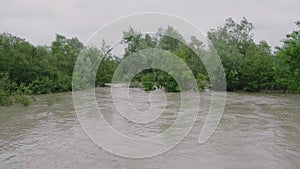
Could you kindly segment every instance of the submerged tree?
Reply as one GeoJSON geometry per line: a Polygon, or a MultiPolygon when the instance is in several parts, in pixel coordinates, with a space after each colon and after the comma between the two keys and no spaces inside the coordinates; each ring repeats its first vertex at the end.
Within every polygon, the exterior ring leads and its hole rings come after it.
{"type": "MultiPolygon", "coordinates": [[[[191,37],[191,42],[187,43],[184,39],[181,34],[172,27],[169,26],[166,30],[159,28],[156,34],[151,35],[149,34],[142,34],[130,27],[127,32],[123,32],[123,41],[127,46],[125,49],[125,58],[138,52],[144,49],[150,49],[154,48],[164,50],[165,52],[164,54],[160,53],[162,61],[168,57],[170,53],[172,53],[177,56],[188,65],[196,79],[198,79],[199,84],[199,88],[201,90],[205,87],[202,82],[207,79],[207,75],[206,70],[201,62],[200,58],[198,56],[202,51],[204,46],[202,46],[203,43],[195,37],[191,37]],[[198,53],[194,52],[197,51],[198,53]]],[[[181,90],[187,90],[190,88],[186,88],[180,89],[180,88],[174,78],[168,73],[158,69],[148,69],[136,75],[133,81],[137,81],[141,82],[146,90],[152,90],[156,87],[163,87],[169,92],[177,92],[181,90]]],[[[178,65],[172,65],[171,66],[172,62],[164,62],[166,67],[173,67],[179,69],[178,65]]],[[[182,73],[179,77],[184,78],[188,78],[185,73],[181,72],[182,73]]],[[[127,66],[127,68],[131,66],[136,66],[133,64],[127,66]]],[[[151,63],[151,60],[146,61],[151,63]]],[[[123,73],[126,73],[125,69],[123,73]]]]}

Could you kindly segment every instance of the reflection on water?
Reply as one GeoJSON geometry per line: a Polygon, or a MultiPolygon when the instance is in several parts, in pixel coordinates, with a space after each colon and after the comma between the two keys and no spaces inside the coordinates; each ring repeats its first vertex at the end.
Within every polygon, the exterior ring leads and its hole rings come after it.
{"type": "MultiPolygon", "coordinates": [[[[36,96],[36,101],[28,107],[19,106],[5,107],[0,107],[0,169],[21,168],[50,168],[85,168],[118,169],[155,169],[159,168],[170,169],[176,168],[189,169],[202,168],[206,169],[215,168],[242,168],[295,169],[300,168],[300,95],[260,94],[228,93],[225,110],[222,121],[214,135],[203,146],[197,143],[201,128],[206,117],[210,101],[209,93],[202,93],[198,118],[190,134],[176,147],[170,151],[157,157],[140,160],[121,158],[106,152],[92,142],[83,131],[74,112],[71,93],[56,94],[36,96]]],[[[97,92],[97,100],[105,118],[114,128],[124,134],[139,137],[144,137],[161,133],[173,124],[178,114],[180,102],[180,95],[172,93],[167,94],[167,109],[157,121],[146,124],[138,124],[123,119],[115,110],[110,99],[109,88],[99,88],[97,92]]],[[[148,103],[141,99],[141,103],[146,108],[148,103]]],[[[133,88],[131,92],[142,92],[133,88]]]]}

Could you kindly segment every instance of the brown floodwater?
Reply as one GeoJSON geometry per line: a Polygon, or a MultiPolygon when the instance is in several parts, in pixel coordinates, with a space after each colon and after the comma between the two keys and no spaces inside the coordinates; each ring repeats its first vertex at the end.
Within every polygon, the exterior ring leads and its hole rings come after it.
{"type": "MultiPolygon", "coordinates": [[[[209,92],[203,92],[201,96],[200,110],[193,128],[187,137],[178,145],[169,151],[158,156],[144,159],[133,159],[116,156],[104,150],[93,142],[84,132],[78,120],[73,106],[72,93],[64,93],[34,96],[36,100],[29,106],[16,105],[8,107],[0,107],[0,169],[45,169],[62,168],[79,169],[83,168],[92,169],[199,169],[230,169],[234,168],[251,169],[255,168],[274,169],[300,169],[300,95],[285,94],[241,93],[227,93],[227,97],[225,109],[221,122],[212,137],[204,144],[198,144],[198,138],[209,108],[210,99],[209,92]]],[[[152,136],[162,132],[172,124],[177,116],[180,103],[180,93],[166,93],[168,103],[164,112],[155,123],[147,124],[137,124],[127,121],[112,108],[110,88],[97,88],[97,102],[105,118],[112,127],[124,134],[139,137],[152,136]]],[[[138,89],[130,89],[134,99],[138,100],[137,109],[146,109],[149,104],[142,96],[144,92],[138,89]]]]}

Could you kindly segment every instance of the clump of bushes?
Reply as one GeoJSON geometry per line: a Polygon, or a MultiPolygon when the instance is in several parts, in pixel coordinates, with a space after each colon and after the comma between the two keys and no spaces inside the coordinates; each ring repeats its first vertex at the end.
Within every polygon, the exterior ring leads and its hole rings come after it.
{"type": "Polygon", "coordinates": [[[0,105],[8,106],[12,104],[12,103],[8,94],[4,91],[0,89],[0,105]]]}
{"type": "Polygon", "coordinates": [[[22,95],[16,95],[15,97],[14,95],[15,102],[18,103],[23,104],[21,105],[27,106],[31,103],[31,99],[26,96],[22,95]]]}

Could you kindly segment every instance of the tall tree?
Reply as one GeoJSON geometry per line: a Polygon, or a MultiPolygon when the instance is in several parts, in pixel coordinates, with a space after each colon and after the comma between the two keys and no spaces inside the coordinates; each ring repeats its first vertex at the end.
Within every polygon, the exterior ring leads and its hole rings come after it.
{"type": "Polygon", "coordinates": [[[277,72],[276,81],[280,88],[283,88],[284,92],[288,92],[288,91],[296,93],[300,93],[300,21],[296,21],[296,25],[298,29],[287,35],[285,40],[284,41],[284,45],[281,47],[277,47],[276,60],[277,58],[277,66],[273,69],[277,72]]]}
{"type": "Polygon", "coordinates": [[[273,59],[270,52],[270,48],[268,44],[264,41],[259,44],[255,44],[252,32],[253,28],[253,24],[249,22],[246,18],[243,18],[240,23],[236,23],[230,18],[226,20],[225,25],[216,29],[214,29],[208,32],[208,37],[217,51],[222,61],[225,70],[227,83],[227,89],[230,91],[238,90],[257,91],[261,89],[267,89],[271,88],[272,84],[272,78],[269,76],[267,76],[270,71],[272,67],[273,59]]]}

